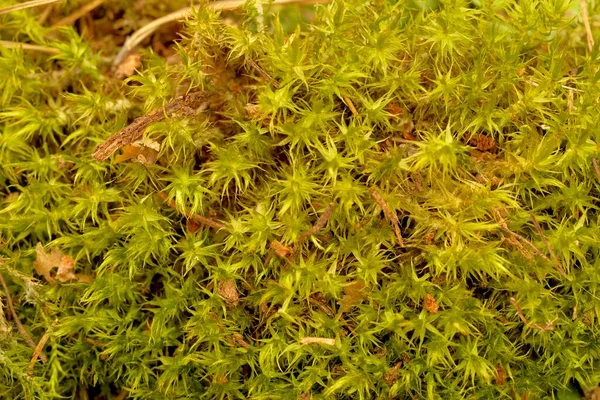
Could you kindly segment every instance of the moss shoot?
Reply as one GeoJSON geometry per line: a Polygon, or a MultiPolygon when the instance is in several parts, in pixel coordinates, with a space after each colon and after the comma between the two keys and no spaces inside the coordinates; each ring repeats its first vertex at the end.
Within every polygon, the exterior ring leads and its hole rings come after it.
{"type": "MultiPolygon", "coordinates": [[[[496,399],[579,398],[578,391],[590,395],[600,381],[600,52],[600,2],[560,0],[450,0],[446,1],[336,0],[320,5],[285,6],[250,0],[239,11],[216,11],[201,3],[176,30],[180,38],[167,49],[147,43],[112,67],[119,46],[89,30],[101,22],[53,26],[52,22],[78,11],[80,0],[0,14],[0,393],[2,399],[496,399]]],[[[106,1],[91,13],[90,22],[122,18],[118,29],[134,29],[185,4],[153,9],[157,3],[106,1]]],[[[0,0],[0,9],[15,3],[0,0]]]]}

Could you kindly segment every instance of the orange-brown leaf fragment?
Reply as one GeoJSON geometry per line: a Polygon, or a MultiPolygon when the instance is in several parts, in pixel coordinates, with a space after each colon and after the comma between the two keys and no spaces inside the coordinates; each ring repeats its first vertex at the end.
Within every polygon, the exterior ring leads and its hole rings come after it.
{"type": "Polygon", "coordinates": [[[426,245],[430,245],[433,244],[435,237],[435,233],[433,232],[429,232],[424,235],[424,242],[426,245]]]}
{"type": "Polygon", "coordinates": [[[344,295],[339,303],[341,312],[346,312],[363,301],[366,295],[365,291],[366,285],[364,281],[360,280],[355,280],[345,286],[343,290],[344,291],[344,295]]]}
{"type": "Polygon", "coordinates": [[[496,143],[494,139],[486,136],[482,134],[479,134],[479,135],[471,139],[471,144],[475,146],[478,150],[483,151],[492,151],[496,149],[496,143]]]}
{"type": "Polygon", "coordinates": [[[74,274],[75,261],[71,257],[66,255],[58,249],[54,248],[48,253],[45,250],[42,244],[38,243],[36,246],[36,252],[37,258],[34,263],[34,267],[37,273],[45,278],[51,284],[57,280],[61,282],[78,281],[80,282],[91,283],[92,279],[89,275],[74,274]],[[54,269],[56,269],[55,275],[54,273],[54,269]]]}
{"type": "Polygon", "coordinates": [[[400,371],[402,364],[401,362],[398,362],[395,366],[389,369],[384,376],[384,382],[388,385],[392,385],[399,379],[400,375],[400,371]]]}
{"type": "Polygon", "coordinates": [[[246,349],[250,349],[251,347],[244,339],[242,335],[238,333],[234,333],[233,335],[233,339],[235,343],[239,344],[241,346],[246,349]]]}
{"type": "Polygon", "coordinates": [[[286,258],[293,250],[291,247],[287,246],[280,242],[276,240],[273,240],[270,245],[270,248],[274,250],[277,255],[282,258],[286,258]]]}
{"type": "Polygon", "coordinates": [[[127,78],[133,75],[137,69],[141,66],[141,59],[140,55],[136,54],[130,54],[120,63],[115,71],[115,77],[118,79],[122,79],[127,78]]]}
{"type": "Polygon", "coordinates": [[[312,398],[311,392],[309,391],[304,391],[299,395],[298,400],[311,400],[312,398]]]}
{"type": "Polygon", "coordinates": [[[495,382],[497,385],[501,385],[501,386],[505,384],[506,378],[507,373],[505,369],[502,365],[498,364],[496,367],[495,372],[495,382]]]}
{"type": "Polygon", "coordinates": [[[115,163],[120,163],[131,160],[146,165],[150,165],[155,163],[158,158],[160,144],[156,142],[148,140],[139,140],[130,145],[123,146],[120,154],[115,157],[115,163]]]}
{"type": "Polygon", "coordinates": [[[424,305],[423,305],[425,309],[426,310],[431,313],[437,313],[439,308],[439,306],[434,297],[430,294],[426,294],[424,300],[424,305]]]}
{"type": "Polygon", "coordinates": [[[387,104],[385,108],[386,110],[387,111],[395,116],[402,116],[406,113],[405,112],[403,108],[400,104],[392,102],[391,102],[387,104]]]}
{"type": "Polygon", "coordinates": [[[219,294],[227,304],[235,306],[239,303],[239,293],[233,279],[226,279],[219,282],[218,286],[218,290],[219,294]]]}

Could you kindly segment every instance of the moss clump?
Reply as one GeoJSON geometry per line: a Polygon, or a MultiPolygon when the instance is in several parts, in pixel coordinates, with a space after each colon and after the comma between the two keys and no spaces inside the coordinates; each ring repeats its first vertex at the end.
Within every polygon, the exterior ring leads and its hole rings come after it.
{"type": "MultiPolygon", "coordinates": [[[[0,392],[6,398],[110,398],[248,398],[543,398],[573,383],[588,391],[600,382],[598,300],[600,236],[598,213],[600,138],[598,46],[589,48],[578,2],[537,0],[432,3],[348,0],[317,7],[313,22],[302,29],[288,29],[273,10],[253,11],[239,24],[227,24],[217,15],[200,7],[187,22],[176,63],[147,54],[142,69],[123,84],[107,72],[106,65],[71,28],[50,40],[29,10],[0,16],[8,40],[28,41],[58,50],[53,58],[1,48],[0,142],[2,270],[5,282],[0,319],[0,392]],[[92,157],[97,145],[133,121],[136,141],[122,142],[118,153],[92,157]],[[34,343],[47,339],[38,361],[29,365],[34,351],[15,326],[7,296],[34,343]]],[[[588,10],[592,27],[597,26],[598,2],[588,10]]]]}

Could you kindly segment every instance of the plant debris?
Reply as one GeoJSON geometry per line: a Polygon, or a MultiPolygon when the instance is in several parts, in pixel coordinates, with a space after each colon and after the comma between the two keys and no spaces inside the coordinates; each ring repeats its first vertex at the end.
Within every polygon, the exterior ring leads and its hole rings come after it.
{"type": "Polygon", "coordinates": [[[435,299],[431,294],[427,293],[424,298],[423,303],[423,308],[428,312],[433,314],[437,313],[439,309],[439,305],[435,299]]]}
{"type": "Polygon", "coordinates": [[[161,121],[165,118],[172,117],[179,113],[186,115],[193,115],[207,98],[206,94],[202,92],[193,92],[186,95],[178,97],[168,102],[164,108],[158,109],[153,111],[147,115],[137,118],[130,124],[117,132],[107,139],[94,150],[93,157],[97,160],[104,160],[111,156],[116,150],[125,146],[131,145],[141,139],[145,130],[150,124],[161,121]]]}
{"type": "Polygon", "coordinates": [[[366,285],[364,281],[360,280],[356,280],[351,282],[344,286],[344,295],[340,301],[340,307],[339,311],[343,313],[349,311],[356,305],[362,302],[365,298],[367,294],[366,289],[366,285]]]}
{"type": "Polygon", "coordinates": [[[218,286],[218,290],[219,294],[228,305],[233,306],[237,306],[239,302],[239,293],[233,279],[224,279],[219,282],[218,286]]]}
{"type": "Polygon", "coordinates": [[[160,399],[191,398],[558,398],[589,393],[600,381],[594,347],[600,332],[600,301],[597,291],[600,263],[600,142],[598,28],[599,2],[534,0],[440,2],[337,0],[216,1],[193,4],[186,0],[20,2],[8,0],[1,5],[0,60],[0,282],[0,393],[2,398],[160,399]]]}
{"type": "Polygon", "coordinates": [[[75,261],[71,257],[64,254],[63,252],[56,248],[52,248],[50,252],[46,252],[42,244],[38,243],[36,246],[36,253],[37,257],[34,263],[34,267],[37,273],[45,278],[48,283],[53,284],[57,280],[62,283],[74,281],[85,283],[92,283],[92,278],[88,275],[76,274],[74,273],[75,261]]]}

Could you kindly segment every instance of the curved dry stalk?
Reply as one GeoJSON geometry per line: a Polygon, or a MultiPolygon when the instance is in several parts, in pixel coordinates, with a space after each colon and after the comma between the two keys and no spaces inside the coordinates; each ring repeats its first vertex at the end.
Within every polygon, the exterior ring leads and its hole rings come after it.
{"type": "Polygon", "coordinates": [[[375,201],[378,206],[382,209],[386,218],[391,223],[394,230],[394,233],[399,246],[404,247],[404,243],[401,230],[399,226],[399,220],[397,215],[395,211],[393,211],[385,201],[379,192],[377,187],[373,186],[369,191],[372,197],[375,201]]]}
{"type": "Polygon", "coordinates": [[[586,35],[587,45],[588,45],[588,49],[591,53],[594,45],[594,40],[590,23],[589,18],[587,4],[586,0],[579,0],[580,9],[583,22],[586,35]]]}
{"type": "MultiPolygon", "coordinates": [[[[144,26],[132,34],[126,41],[113,62],[113,66],[120,64],[130,52],[155,31],[160,27],[167,24],[184,19],[190,16],[194,7],[185,7],[155,20],[144,26]]],[[[206,4],[207,8],[217,11],[236,9],[245,4],[245,0],[227,0],[206,4]]],[[[326,3],[330,0],[275,0],[269,5],[305,4],[317,4],[326,3]]]]}
{"type": "MultiPolygon", "coordinates": [[[[29,346],[36,352],[37,345],[33,341],[31,337],[23,325],[18,316],[14,307],[11,296],[6,283],[1,273],[0,276],[0,284],[5,292],[6,297],[9,309],[19,332],[29,346]]],[[[44,363],[47,361],[47,358],[41,350],[37,355],[44,363]]]]}
{"type": "Polygon", "coordinates": [[[0,47],[11,48],[21,48],[25,50],[35,51],[45,53],[51,55],[57,55],[61,53],[58,49],[42,46],[25,43],[8,41],[0,41],[0,47]]]}
{"type": "Polygon", "coordinates": [[[95,0],[86,4],[71,14],[61,19],[52,25],[51,28],[55,29],[61,26],[74,24],[73,23],[77,20],[88,13],[101,5],[105,0],[95,0]]]}
{"type": "Polygon", "coordinates": [[[44,347],[46,343],[50,337],[50,331],[47,331],[42,337],[38,343],[34,350],[34,353],[30,361],[28,368],[28,372],[31,374],[33,371],[35,364],[40,357],[42,353],[44,347]]]}
{"type": "Polygon", "coordinates": [[[33,0],[31,1],[6,7],[0,9],[0,15],[6,14],[11,12],[45,5],[59,2],[61,0],[33,0]]]}

